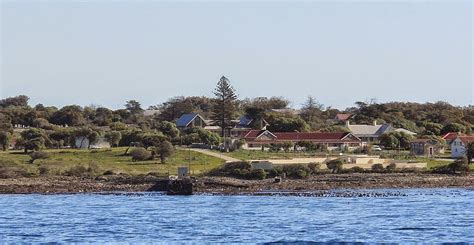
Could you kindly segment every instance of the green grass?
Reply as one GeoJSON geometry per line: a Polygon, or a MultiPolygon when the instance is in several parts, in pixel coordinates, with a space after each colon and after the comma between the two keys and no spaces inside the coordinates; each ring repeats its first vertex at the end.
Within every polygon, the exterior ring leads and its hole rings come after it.
{"type": "Polygon", "coordinates": [[[320,153],[312,153],[296,152],[298,153],[290,152],[282,152],[284,151],[277,152],[273,152],[257,150],[245,150],[241,149],[243,150],[237,150],[233,152],[225,153],[221,153],[224,155],[243,160],[267,159],[282,159],[301,158],[308,157],[323,156],[327,156],[330,154],[320,153]]]}
{"type": "Polygon", "coordinates": [[[152,172],[164,175],[170,174],[176,175],[178,166],[186,166],[190,165],[191,172],[195,174],[201,174],[222,164],[223,160],[196,152],[183,150],[178,150],[167,160],[165,164],[160,164],[159,159],[147,161],[141,161],[133,162],[130,156],[122,156],[127,148],[114,148],[110,149],[90,150],[67,149],[55,150],[45,150],[51,156],[47,159],[38,159],[32,164],[29,163],[30,157],[19,151],[0,152],[0,166],[19,167],[24,169],[33,174],[37,174],[40,166],[45,166],[49,168],[51,172],[58,175],[74,166],[81,165],[87,166],[90,164],[96,164],[99,168],[101,172],[111,170],[117,173],[123,173],[133,175],[147,174],[152,172]]]}

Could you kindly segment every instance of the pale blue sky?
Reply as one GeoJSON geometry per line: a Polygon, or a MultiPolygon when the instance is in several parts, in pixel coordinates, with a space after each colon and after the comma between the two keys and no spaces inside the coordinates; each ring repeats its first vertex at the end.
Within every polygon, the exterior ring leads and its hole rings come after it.
{"type": "Polygon", "coordinates": [[[355,101],[376,98],[380,102],[400,100],[422,102],[443,100],[459,105],[474,104],[473,71],[473,5],[471,1],[396,1],[384,2],[340,1],[336,2],[308,1],[301,2],[287,1],[232,1],[224,3],[204,1],[197,2],[131,1],[5,1],[1,1],[1,73],[0,94],[1,98],[21,94],[30,95],[32,104],[41,102],[47,105],[94,104],[117,108],[122,107],[125,100],[136,99],[145,106],[157,104],[177,95],[211,95],[217,81],[223,74],[229,78],[240,97],[273,96],[285,96],[293,102],[292,106],[299,107],[308,95],[312,95],[325,105],[341,108],[352,105],[355,101]]]}

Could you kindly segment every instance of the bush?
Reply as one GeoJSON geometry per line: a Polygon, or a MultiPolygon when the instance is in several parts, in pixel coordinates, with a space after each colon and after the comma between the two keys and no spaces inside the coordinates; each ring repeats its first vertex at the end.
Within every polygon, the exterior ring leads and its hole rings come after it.
{"type": "Polygon", "coordinates": [[[395,171],[397,167],[396,163],[390,163],[386,168],[387,171],[389,172],[393,172],[395,171]]]}
{"type": "Polygon", "coordinates": [[[252,179],[262,180],[266,178],[266,172],[262,169],[252,169],[248,175],[247,173],[247,178],[252,179]]]}
{"type": "Polygon", "coordinates": [[[351,168],[352,172],[355,173],[363,173],[365,172],[365,168],[364,170],[363,168],[358,166],[355,166],[351,168]]]}
{"type": "Polygon", "coordinates": [[[322,164],[316,163],[310,163],[309,162],[308,167],[310,170],[310,174],[315,174],[319,172],[321,165],[322,164]]]}
{"type": "Polygon", "coordinates": [[[47,159],[49,158],[49,154],[47,152],[41,151],[35,151],[30,154],[30,158],[31,158],[29,162],[32,163],[34,163],[35,160],[40,159],[47,159]]]}
{"type": "Polygon", "coordinates": [[[448,169],[450,169],[452,173],[463,172],[467,172],[469,171],[469,167],[467,158],[460,158],[462,159],[458,159],[448,165],[448,169]]]}
{"type": "Polygon", "coordinates": [[[329,169],[333,172],[331,173],[336,173],[343,169],[343,161],[340,159],[333,159],[335,160],[331,160],[326,163],[328,169],[329,169]]]}
{"type": "Polygon", "coordinates": [[[385,169],[382,164],[378,163],[380,164],[376,164],[372,165],[371,169],[372,171],[377,173],[384,172],[385,169]]]}
{"type": "Polygon", "coordinates": [[[99,166],[95,163],[92,163],[87,166],[87,167],[83,165],[77,165],[70,168],[64,172],[64,175],[69,176],[82,177],[87,176],[85,177],[90,177],[95,175],[100,172],[99,166]]]}
{"type": "Polygon", "coordinates": [[[292,164],[290,165],[284,165],[282,169],[283,173],[286,173],[287,177],[294,178],[299,178],[297,179],[305,178],[310,175],[311,171],[310,168],[304,165],[298,164],[292,164]]]}
{"type": "Polygon", "coordinates": [[[50,171],[50,169],[48,167],[44,166],[40,166],[39,169],[39,174],[42,176],[48,175],[50,171]]]}
{"type": "Polygon", "coordinates": [[[145,149],[140,147],[141,148],[136,148],[131,151],[130,154],[132,157],[132,161],[143,161],[151,159],[152,155],[151,152],[150,152],[145,149]]]}
{"type": "Polygon", "coordinates": [[[77,165],[70,168],[64,172],[64,175],[69,176],[73,176],[80,177],[84,176],[88,174],[87,169],[85,166],[81,165],[77,165]]]}
{"type": "Polygon", "coordinates": [[[223,165],[210,171],[209,174],[215,176],[224,176],[241,177],[244,175],[248,174],[252,168],[252,166],[249,162],[243,161],[239,161],[237,162],[230,162],[226,163],[223,165]]]}

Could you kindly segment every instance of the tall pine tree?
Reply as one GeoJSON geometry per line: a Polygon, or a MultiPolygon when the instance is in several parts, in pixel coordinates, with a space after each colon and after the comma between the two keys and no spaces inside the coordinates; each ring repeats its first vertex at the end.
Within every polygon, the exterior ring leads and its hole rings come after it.
{"type": "Polygon", "coordinates": [[[222,76],[217,84],[216,88],[214,91],[215,98],[212,112],[212,116],[213,124],[221,127],[221,136],[225,136],[226,130],[232,125],[231,120],[232,120],[236,110],[236,106],[237,96],[228,79],[224,76],[222,76]]]}

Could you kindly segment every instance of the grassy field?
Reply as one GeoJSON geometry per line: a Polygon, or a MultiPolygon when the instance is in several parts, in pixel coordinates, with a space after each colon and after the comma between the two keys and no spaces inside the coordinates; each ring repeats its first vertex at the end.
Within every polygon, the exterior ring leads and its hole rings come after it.
{"type": "Polygon", "coordinates": [[[40,167],[45,167],[49,169],[50,174],[59,175],[75,166],[81,165],[87,167],[92,165],[97,168],[97,173],[101,173],[110,170],[116,173],[123,173],[132,175],[136,175],[152,173],[163,175],[171,174],[176,175],[178,166],[186,166],[190,165],[191,172],[195,174],[200,174],[218,166],[224,162],[223,160],[196,152],[184,150],[178,150],[169,158],[165,164],[160,164],[158,159],[151,161],[141,161],[133,162],[130,156],[122,156],[127,148],[113,148],[111,149],[89,150],[68,149],[54,150],[45,150],[51,156],[47,159],[38,159],[32,164],[29,163],[30,157],[19,151],[0,152],[0,166],[9,167],[19,167],[33,174],[38,174],[40,167]]]}
{"type": "MultiPolygon", "coordinates": [[[[238,150],[236,151],[222,154],[235,158],[243,160],[269,159],[286,159],[297,158],[312,157],[319,156],[317,157],[329,156],[329,154],[317,153],[308,153],[300,152],[296,153],[292,152],[274,152],[251,150],[238,150]]],[[[409,153],[405,151],[406,152],[389,151],[385,151],[381,153],[391,158],[398,159],[415,160],[421,162],[426,162],[429,170],[435,167],[442,166],[449,164],[452,161],[446,161],[434,158],[417,157],[415,158],[406,158],[409,153]]],[[[474,164],[470,164],[470,168],[474,170],[474,164]]],[[[449,154],[442,157],[449,158],[449,154]]]]}
{"type": "Polygon", "coordinates": [[[292,152],[274,152],[255,150],[235,150],[237,151],[226,153],[221,153],[224,155],[243,160],[269,159],[283,159],[300,158],[309,157],[322,156],[326,156],[329,154],[319,153],[312,153],[296,152],[298,153],[292,152]]]}

